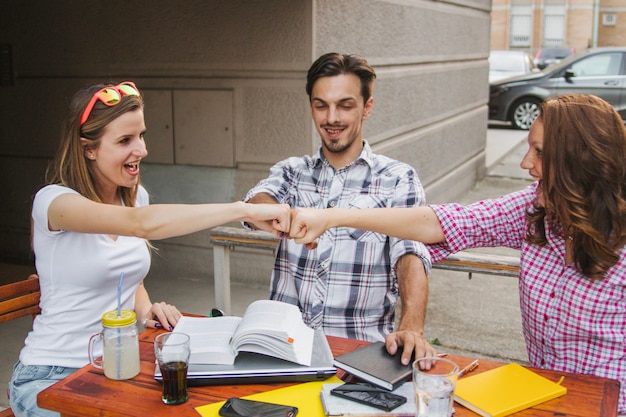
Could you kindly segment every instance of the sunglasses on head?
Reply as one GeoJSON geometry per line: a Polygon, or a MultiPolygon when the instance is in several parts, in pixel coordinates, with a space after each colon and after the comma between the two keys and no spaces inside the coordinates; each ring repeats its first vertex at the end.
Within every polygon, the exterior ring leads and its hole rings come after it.
{"type": "Polygon", "coordinates": [[[113,106],[117,104],[121,101],[122,96],[141,96],[137,88],[133,82],[129,81],[125,81],[115,86],[108,86],[101,89],[95,93],[84,110],[80,120],[80,126],[82,126],[87,120],[98,100],[108,106],[113,106]]]}

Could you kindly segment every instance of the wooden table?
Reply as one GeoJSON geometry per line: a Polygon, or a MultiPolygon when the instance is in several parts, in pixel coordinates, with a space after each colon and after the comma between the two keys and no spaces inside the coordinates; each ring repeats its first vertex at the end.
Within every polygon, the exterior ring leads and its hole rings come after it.
{"type": "MultiPolygon", "coordinates": [[[[121,381],[111,380],[105,377],[102,372],[88,365],[72,375],[41,392],[38,396],[38,406],[60,412],[64,416],[169,416],[171,415],[200,417],[194,407],[225,400],[230,397],[239,397],[291,385],[291,383],[257,384],[230,386],[189,387],[190,396],[188,401],[182,405],[172,406],[164,405],[161,401],[161,384],[154,380],[155,357],[153,350],[153,339],[161,330],[146,330],[140,334],[140,346],[141,370],[139,375],[130,380],[121,381]]],[[[616,417],[619,392],[619,381],[591,376],[569,374],[532,368],[534,371],[554,381],[565,375],[563,385],[569,390],[565,396],[544,403],[514,415],[529,416],[545,417],[549,416],[616,417]]],[[[351,351],[368,343],[360,341],[334,337],[328,337],[329,343],[335,356],[351,351]]],[[[477,373],[502,365],[498,362],[481,360],[479,368],[472,373],[477,373]]],[[[470,363],[474,358],[450,355],[448,356],[461,367],[470,363]]],[[[478,415],[457,404],[455,417],[476,416],[478,415]]],[[[337,376],[345,376],[341,370],[337,376]]]]}

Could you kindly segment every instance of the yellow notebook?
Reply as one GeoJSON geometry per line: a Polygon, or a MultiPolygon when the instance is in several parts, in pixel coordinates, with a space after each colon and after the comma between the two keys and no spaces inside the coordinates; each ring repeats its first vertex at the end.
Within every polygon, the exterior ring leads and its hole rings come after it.
{"type": "Polygon", "coordinates": [[[518,364],[512,363],[482,373],[468,376],[458,380],[454,395],[457,402],[482,416],[489,417],[499,417],[506,416],[563,395],[567,392],[566,388],[518,364]]]}
{"type": "MultiPolygon", "coordinates": [[[[321,417],[325,416],[324,410],[320,398],[320,393],[322,389],[322,385],[328,383],[341,383],[344,381],[334,376],[324,380],[302,383],[287,387],[250,395],[241,398],[293,406],[298,407],[299,411],[296,417],[321,417]]],[[[225,401],[209,404],[202,406],[196,407],[196,411],[203,417],[219,417],[219,410],[225,401]]]]}

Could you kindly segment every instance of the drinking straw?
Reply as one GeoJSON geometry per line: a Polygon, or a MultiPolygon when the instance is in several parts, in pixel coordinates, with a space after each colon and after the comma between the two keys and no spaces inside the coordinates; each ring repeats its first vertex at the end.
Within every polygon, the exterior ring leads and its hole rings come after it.
{"type": "Polygon", "coordinates": [[[124,276],[124,272],[121,272],[118,285],[117,292],[117,298],[118,303],[117,312],[117,316],[120,317],[121,315],[121,296],[122,284],[124,276]]]}
{"type": "MultiPolygon", "coordinates": [[[[117,367],[116,365],[117,371],[117,379],[121,379],[122,356],[121,347],[121,330],[118,326],[117,331],[118,335],[117,342],[117,367]]],[[[117,292],[117,305],[118,303],[117,312],[117,316],[120,317],[121,315],[121,293],[124,274],[125,273],[121,272],[118,285],[117,292]]]]}

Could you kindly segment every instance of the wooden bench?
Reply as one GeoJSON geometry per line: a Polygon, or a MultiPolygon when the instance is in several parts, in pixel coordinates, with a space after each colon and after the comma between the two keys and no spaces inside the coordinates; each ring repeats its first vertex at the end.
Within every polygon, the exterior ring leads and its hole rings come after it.
{"type": "MultiPolygon", "coordinates": [[[[216,306],[230,315],[231,307],[230,282],[230,252],[238,247],[260,249],[275,251],[280,240],[270,233],[262,231],[249,231],[242,228],[222,226],[211,229],[210,234],[210,240],[213,245],[214,257],[215,296],[216,306]]],[[[519,272],[519,257],[469,252],[459,252],[433,265],[433,268],[465,272],[469,274],[470,278],[473,273],[489,274],[513,277],[517,277],[519,272]]]]}
{"type": "Polygon", "coordinates": [[[39,305],[40,295],[39,278],[37,274],[31,274],[28,278],[3,285],[0,286],[0,323],[2,323],[31,314],[33,318],[41,312],[39,305]]]}
{"type": "MultiPolygon", "coordinates": [[[[41,312],[39,305],[40,296],[39,277],[35,274],[31,274],[27,279],[16,281],[0,286],[0,323],[7,322],[30,314],[33,318],[41,312]]],[[[15,413],[9,408],[0,411],[0,417],[13,417],[15,413]]]]}

